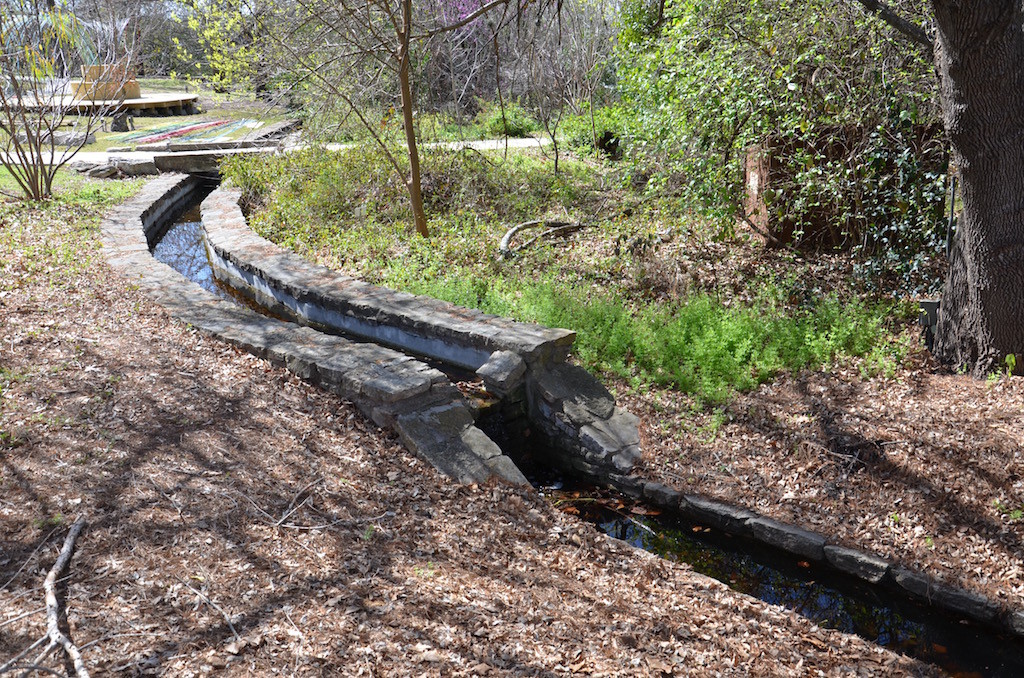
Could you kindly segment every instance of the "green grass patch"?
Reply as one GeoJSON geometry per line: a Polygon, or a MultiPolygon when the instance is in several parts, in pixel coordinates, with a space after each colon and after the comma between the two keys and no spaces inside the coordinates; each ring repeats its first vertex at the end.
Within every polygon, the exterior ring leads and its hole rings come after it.
{"type": "Polygon", "coordinates": [[[907,350],[890,336],[890,305],[824,294],[794,303],[787,284],[768,278],[748,281],[757,294],[741,302],[704,291],[655,300],[628,277],[629,267],[597,245],[613,241],[623,232],[650,232],[649,213],[641,209],[627,219],[621,209],[608,209],[637,199],[627,194],[608,194],[609,179],[600,166],[569,160],[555,176],[548,159],[516,153],[503,162],[499,156],[470,152],[437,152],[424,155],[424,185],[432,238],[424,239],[412,235],[403,184],[373,148],[331,154],[316,150],[272,158],[241,157],[229,160],[223,169],[230,182],[243,189],[251,209],[250,222],[259,233],[289,248],[375,283],[522,320],[572,329],[578,333],[575,354],[586,367],[630,379],[636,386],[667,385],[691,395],[697,405],[718,404],[783,372],[823,367],[858,356],[867,374],[890,373],[907,350]],[[495,258],[498,240],[510,225],[544,216],[592,223],[585,236],[592,250],[539,245],[521,257],[506,262],[495,258]]]}
{"type": "Polygon", "coordinates": [[[776,289],[769,288],[748,305],[727,307],[711,296],[700,294],[668,304],[629,304],[609,290],[596,293],[587,286],[565,284],[553,279],[522,279],[504,274],[488,278],[469,268],[445,269],[435,262],[413,269],[404,262],[391,262],[381,275],[383,284],[492,313],[550,326],[570,328],[578,332],[575,354],[588,367],[630,379],[638,386],[649,384],[670,386],[693,396],[700,405],[726,402],[735,391],[749,390],[783,372],[825,367],[845,357],[866,356],[869,374],[888,371],[903,354],[885,337],[889,307],[855,301],[844,304],[831,295],[802,310],[783,307],[776,289]]]}
{"type": "MultiPolygon", "coordinates": [[[[38,202],[0,198],[0,291],[15,289],[40,277],[47,279],[51,285],[58,287],[75,284],[78,275],[93,262],[98,253],[96,236],[103,212],[134,194],[142,185],[142,180],[114,181],[90,179],[73,172],[61,170],[55,178],[53,198],[38,202]]],[[[10,178],[0,171],[0,186],[10,178]]]]}
{"type": "MultiPolygon", "coordinates": [[[[378,147],[371,144],[343,151],[325,151],[316,147],[266,160],[245,156],[226,157],[221,171],[231,184],[242,189],[248,203],[259,207],[254,214],[254,227],[268,237],[293,245],[304,242],[313,247],[330,246],[340,251],[359,246],[369,232],[372,240],[378,239],[377,226],[387,226],[378,236],[392,240],[412,218],[403,179],[393,170],[378,147]],[[355,236],[356,242],[345,242],[355,236]]],[[[578,213],[599,194],[600,178],[588,164],[565,161],[559,176],[549,173],[545,159],[517,152],[504,161],[498,152],[456,151],[434,148],[421,153],[423,196],[434,230],[444,234],[432,240],[433,246],[447,248],[453,238],[465,246],[467,238],[475,242],[488,233],[503,232],[503,224],[546,216],[565,218],[567,214],[578,213]]],[[[404,156],[396,149],[395,156],[404,166],[404,156]]],[[[478,260],[482,253],[475,250],[469,257],[478,260]]]]}

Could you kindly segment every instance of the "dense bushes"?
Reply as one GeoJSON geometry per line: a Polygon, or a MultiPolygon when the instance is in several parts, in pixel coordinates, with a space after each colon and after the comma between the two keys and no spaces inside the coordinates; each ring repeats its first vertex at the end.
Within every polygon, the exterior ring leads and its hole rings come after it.
{"type": "Polygon", "coordinates": [[[503,106],[496,102],[481,102],[482,108],[477,117],[477,123],[486,136],[497,138],[506,137],[522,138],[527,137],[539,129],[539,125],[517,101],[508,101],[503,106]]]}
{"type": "MultiPolygon", "coordinates": [[[[618,60],[627,137],[634,160],[654,170],[655,176],[686,196],[702,213],[720,218],[727,228],[742,209],[745,150],[772,138],[776,149],[794,151],[778,156],[788,183],[775,189],[780,199],[769,206],[777,217],[805,225],[827,210],[830,227],[844,231],[834,242],[847,246],[860,245],[873,252],[890,252],[896,241],[909,252],[934,245],[935,220],[944,198],[941,175],[922,153],[914,130],[927,129],[940,119],[929,56],[853,4],[809,0],[740,2],[736,0],[669,0],[664,5],[632,0],[624,8],[618,60]],[[847,143],[848,130],[856,130],[857,143],[847,143]]],[[[922,17],[920,3],[909,0],[900,8],[913,17],[922,17]]]]}
{"type": "Polygon", "coordinates": [[[585,103],[580,114],[568,116],[563,124],[565,140],[569,147],[581,154],[598,154],[613,160],[621,158],[623,150],[622,139],[626,127],[622,117],[622,108],[618,106],[601,107],[592,109],[589,103],[585,103]]]}

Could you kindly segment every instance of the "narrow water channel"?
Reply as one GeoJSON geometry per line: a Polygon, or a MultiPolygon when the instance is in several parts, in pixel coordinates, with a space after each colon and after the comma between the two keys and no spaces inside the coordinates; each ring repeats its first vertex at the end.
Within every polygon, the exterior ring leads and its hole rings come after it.
{"type": "Polygon", "coordinates": [[[954,676],[1024,677],[1024,642],[891,594],[885,590],[742,538],[733,537],[675,516],[642,515],[651,510],[596,488],[581,485],[568,487],[550,481],[537,487],[553,503],[596,525],[604,533],[672,561],[689,564],[696,572],[715,578],[735,590],[790,609],[824,627],[856,634],[877,644],[937,666],[954,676]]]}
{"type": "MultiPolygon", "coordinates": [[[[830,570],[801,561],[755,543],[726,535],[672,516],[654,517],[650,511],[606,491],[583,485],[568,488],[560,481],[548,478],[534,482],[537,489],[555,505],[595,524],[604,533],[673,561],[688,564],[696,571],[724,582],[733,589],[772,604],[781,605],[825,627],[856,634],[872,642],[935,665],[956,677],[1024,677],[1024,642],[909,601],[830,570]]],[[[250,304],[216,281],[205,249],[199,204],[208,191],[198,195],[195,204],[177,216],[153,250],[154,256],[216,295],[238,303],[250,304]]]]}
{"type": "Polygon", "coordinates": [[[205,249],[203,228],[200,213],[200,206],[197,204],[190,207],[176,219],[153,248],[153,256],[158,260],[170,266],[190,280],[197,283],[204,289],[222,298],[234,300],[233,296],[216,281],[205,249]]]}

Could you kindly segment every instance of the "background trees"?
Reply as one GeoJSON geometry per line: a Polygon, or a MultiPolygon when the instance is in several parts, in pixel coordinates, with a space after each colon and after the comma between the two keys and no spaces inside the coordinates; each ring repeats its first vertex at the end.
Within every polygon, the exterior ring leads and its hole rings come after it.
{"type": "MultiPolygon", "coordinates": [[[[857,247],[869,254],[885,252],[888,266],[907,266],[922,247],[939,248],[945,231],[937,220],[944,200],[943,173],[922,158],[922,138],[935,139],[940,117],[928,54],[855,5],[802,0],[787,3],[716,1],[648,4],[642,1],[627,4],[618,53],[620,83],[634,155],[643,158],[656,179],[683,192],[700,212],[720,219],[729,231],[735,220],[756,217],[744,202],[744,171],[752,147],[759,145],[781,165],[764,201],[773,221],[789,223],[775,235],[797,244],[857,247]],[[829,223],[825,234],[815,230],[821,220],[829,223]]],[[[929,150],[941,153],[941,142],[929,150]]]]}
{"type": "Polygon", "coordinates": [[[82,113],[71,95],[70,82],[82,78],[82,65],[107,64],[113,66],[114,78],[124,78],[130,61],[134,36],[131,17],[108,23],[86,23],[65,8],[51,5],[44,8],[32,0],[8,0],[0,10],[0,164],[9,172],[25,195],[33,200],[50,196],[55,173],[84,145],[110,107],[95,106],[82,113]]]}
{"type": "Polygon", "coordinates": [[[489,70],[501,96],[501,34],[530,20],[540,24],[546,15],[557,16],[557,9],[544,2],[524,8],[505,0],[473,1],[461,4],[428,3],[414,7],[412,0],[340,0],[336,2],[299,0],[279,5],[273,20],[280,31],[265,31],[274,44],[282,69],[290,73],[295,85],[305,92],[315,130],[356,120],[378,146],[407,187],[416,232],[428,236],[427,220],[423,202],[417,131],[417,95],[432,101],[436,108],[450,108],[459,117],[467,110],[469,93],[487,84],[489,70]],[[404,144],[404,158],[396,153],[388,131],[390,117],[399,116],[404,144]],[[445,72],[446,76],[434,84],[416,75],[445,72]],[[493,48],[493,69],[489,69],[483,51],[488,44],[493,48]]]}

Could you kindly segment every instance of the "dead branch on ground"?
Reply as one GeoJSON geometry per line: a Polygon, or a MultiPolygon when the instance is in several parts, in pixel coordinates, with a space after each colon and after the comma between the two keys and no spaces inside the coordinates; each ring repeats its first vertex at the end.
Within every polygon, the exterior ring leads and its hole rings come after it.
{"type": "Polygon", "coordinates": [[[44,580],[44,585],[47,621],[47,630],[46,634],[0,667],[0,675],[13,670],[23,671],[22,675],[27,675],[35,671],[56,673],[40,664],[54,649],[62,648],[65,655],[65,667],[68,675],[78,678],[90,678],[81,653],[71,639],[63,592],[57,592],[58,580],[62,578],[68,568],[75,549],[77,539],[87,523],[85,516],[78,518],[72,525],[60,551],[56,561],[44,580]],[[34,660],[28,664],[18,663],[45,642],[46,646],[34,660]]]}
{"type": "Polygon", "coordinates": [[[499,255],[503,258],[510,258],[539,240],[550,236],[567,234],[583,228],[583,224],[576,222],[572,222],[545,220],[535,220],[519,224],[508,230],[501,240],[499,247],[499,255]],[[515,248],[511,247],[511,239],[522,230],[541,227],[548,229],[538,235],[515,248]]]}
{"type": "Polygon", "coordinates": [[[179,577],[176,577],[180,583],[200,598],[215,611],[219,612],[233,634],[235,641],[242,641],[241,637],[238,633],[233,624],[230,617],[223,608],[202,592],[193,587],[179,577]]]}

